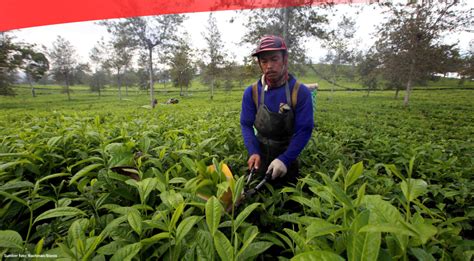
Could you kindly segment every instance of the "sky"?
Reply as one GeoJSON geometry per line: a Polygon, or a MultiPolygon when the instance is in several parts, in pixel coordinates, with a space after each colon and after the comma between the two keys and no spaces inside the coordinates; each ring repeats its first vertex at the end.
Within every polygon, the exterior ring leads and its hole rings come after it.
{"type": "MultiPolygon", "coordinates": [[[[89,52],[102,37],[107,37],[108,34],[104,26],[97,25],[94,21],[63,24],[35,27],[11,31],[14,36],[16,41],[22,41],[28,43],[33,43],[39,46],[45,46],[49,48],[59,35],[72,43],[78,53],[80,62],[85,63],[89,61],[89,52]]],[[[245,18],[235,11],[220,11],[214,12],[224,45],[225,51],[238,62],[242,62],[245,56],[250,56],[251,50],[255,47],[248,45],[242,45],[240,41],[246,30],[244,26],[245,18]]],[[[367,50],[374,41],[371,35],[375,30],[375,27],[382,22],[383,16],[380,11],[376,10],[370,6],[362,4],[356,4],[352,5],[339,5],[334,15],[329,15],[330,23],[334,26],[339,20],[341,15],[345,13],[353,15],[357,22],[356,26],[357,30],[356,36],[358,47],[367,50]]],[[[186,31],[190,34],[191,46],[195,48],[203,48],[205,44],[202,34],[205,30],[206,25],[209,13],[207,12],[185,14],[188,16],[183,25],[186,31]]],[[[459,41],[459,45],[462,50],[472,49],[474,44],[474,33],[469,33],[459,33],[446,36],[446,42],[452,42],[459,41]]],[[[308,39],[306,46],[307,54],[313,61],[318,61],[326,54],[326,50],[320,46],[320,42],[316,39],[308,39]]]]}

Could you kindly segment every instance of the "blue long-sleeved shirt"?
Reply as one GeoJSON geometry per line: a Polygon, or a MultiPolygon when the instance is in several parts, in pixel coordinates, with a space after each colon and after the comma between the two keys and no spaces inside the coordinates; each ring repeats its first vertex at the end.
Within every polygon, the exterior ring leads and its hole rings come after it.
{"type": "MultiPolygon", "coordinates": [[[[294,113],[294,132],[287,150],[282,154],[277,157],[287,166],[297,158],[309,140],[314,126],[312,101],[310,92],[304,84],[301,84],[297,95],[297,101],[294,113]]],[[[261,154],[258,141],[253,128],[255,120],[257,109],[252,97],[252,86],[248,86],[243,95],[241,116],[240,121],[243,139],[249,155],[256,154],[261,154]]],[[[288,103],[285,91],[285,84],[279,87],[268,89],[265,93],[265,97],[264,102],[270,111],[275,112],[279,111],[280,103],[288,103]]],[[[296,80],[291,74],[288,81],[291,95],[296,80]]],[[[260,104],[262,84],[260,79],[258,82],[258,101],[260,104]]]]}

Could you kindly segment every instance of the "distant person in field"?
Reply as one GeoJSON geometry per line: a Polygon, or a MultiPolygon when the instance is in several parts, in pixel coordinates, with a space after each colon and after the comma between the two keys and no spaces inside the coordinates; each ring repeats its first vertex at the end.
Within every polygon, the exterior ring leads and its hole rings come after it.
{"type": "Polygon", "coordinates": [[[312,97],[310,92],[304,84],[298,82],[294,76],[288,73],[288,53],[286,45],[283,39],[277,36],[267,35],[261,39],[252,55],[256,57],[263,75],[259,80],[244,91],[240,121],[244,142],[249,154],[248,165],[249,169],[255,168],[260,174],[271,174],[275,184],[295,183],[299,173],[299,166],[297,158],[310,139],[314,124],[313,117],[312,97]]]}

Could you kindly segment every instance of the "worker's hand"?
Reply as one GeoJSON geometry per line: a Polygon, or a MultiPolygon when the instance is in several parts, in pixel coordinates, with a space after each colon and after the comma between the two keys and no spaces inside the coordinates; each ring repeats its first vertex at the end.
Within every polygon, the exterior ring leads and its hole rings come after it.
{"type": "Polygon", "coordinates": [[[287,168],[284,163],[280,160],[278,159],[274,159],[270,164],[267,170],[266,174],[271,174],[272,176],[272,180],[276,179],[276,178],[285,176],[287,172],[287,168]]]}
{"type": "Polygon", "coordinates": [[[260,155],[258,154],[252,154],[249,158],[247,164],[248,162],[248,168],[250,171],[253,167],[257,170],[259,169],[261,162],[260,155]]]}

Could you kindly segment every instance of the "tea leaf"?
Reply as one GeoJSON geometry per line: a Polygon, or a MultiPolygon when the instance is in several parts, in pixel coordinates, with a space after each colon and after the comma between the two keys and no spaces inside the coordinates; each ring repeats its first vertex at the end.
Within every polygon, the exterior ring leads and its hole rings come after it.
{"type": "Polygon", "coordinates": [[[223,208],[221,204],[218,199],[213,196],[207,201],[205,208],[206,222],[211,233],[211,235],[215,235],[216,232],[220,221],[223,209],[223,208]]]}
{"type": "Polygon", "coordinates": [[[135,244],[131,244],[121,247],[123,248],[118,249],[116,253],[112,256],[110,260],[113,261],[126,261],[130,260],[137,255],[141,248],[141,243],[133,243],[135,244]]]}
{"type": "Polygon", "coordinates": [[[163,232],[156,234],[151,237],[144,239],[143,238],[140,242],[145,245],[152,244],[156,243],[156,242],[161,240],[164,239],[169,239],[170,237],[170,233],[166,232],[163,232]]]}
{"type": "Polygon", "coordinates": [[[179,244],[182,240],[190,231],[196,223],[200,221],[202,217],[195,216],[191,216],[182,220],[178,226],[176,232],[176,244],[179,244]]]}
{"type": "Polygon", "coordinates": [[[156,178],[147,178],[143,180],[137,182],[139,194],[140,194],[140,198],[143,205],[145,203],[150,193],[156,188],[158,183],[158,179],[156,178]]]}
{"type": "Polygon", "coordinates": [[[239,259],[244,260],[252,259],[253,258],[264,252],[273,245],[273,243],[264,241],[260,241],[258,242],[254,242],[249,245],[242,253],[239,257],[239,259]]]}
{"type": "Polygon", "coordinates": [[[234,260],[233,252],[234,250],[230,242],[224,234],[218,230],[216,230],[214,236],[214,245],[219,256],[220,256],[221,260],[234,260]]]}
{"type": "Polygon", "coordinates": [[[342,230],[344,229],[340,226],[332,224],[324,220],[320,219],[314,219],[309,227],[307,227],[307,235],[306,240],[308,241],[316,237],[334,233],[342,230]]]}
{"type": "Polygon", "coordinates": [[[185,203],[183,202],[178,205],[178,206],[175,210],[170,221],[170,223],[168,229],[170,231],[175,229],[179,218],[180,218],[184,210],[185,203]]]}
{"type": "Polygon", "coordinates": [[[237,217],[234,222],[234,226],[233,230],[234,232],[237,231],[237,230],[248,216],[261,204],[259,203],[252,203],[252,204],[248,206],[243,210],[241,211],[237,217]]]}
{"type": "Polygon", "coordinates": [[[360,161],[352,166],[348,172],[345,178],[344,183],[344,190],[348,190],[346,189],[357,180],[362,174],[364,169],[363,163],[364,162],[360,161]]]}
{"type": "Polygon", "coordinates": [[[11,230],[0,230],[0,247],[4,248],[17,249],[23,249],[23,240],[21,236],[18,232],[11,230]]]}
{"type": "Polygon", "coordinates": [[[93,164],[85,167],[75,174],[71,179],[69,183],[70,185],[73,184],[79,179],[86,175],[93,170],[99,167],[103,166],[103,164],[93,164]]]}
{"type": "Polygon", "coordinates": [[[297,247],[301,249],[302,251],[306,250],[306,244],[305,240],[301,235],[294,231],[290,229],[286,228],[284,228],[284,231],[288,234],[291,239],[292,240],[296,243],[297,247]]]}
{"type": "Polygon", "coordinates": [[[214,260],[215,251],[214,248],[213,243],[213,239],[209,231],[199,230],[195,239],[198,247],[205,256],[205,257],[211,259],[209,260],[214,260]]]}
{"type": "Polygon", "coordinates": [[[141,235],[142,231],[142,219],[139,212],[136,210],[134,211],[130,211],[127,216],[128,222],[134,231],[139,235],[141,235]]]}
{"type": "Polygon", "coordinates": [[[404,196],[410,202],[417,198],[418,197],[426,193],[428,184],[423,180],[421,179],[413,179],[409,178],[401,182],[400,186],[404,196]]]}
{"type": "Polygon", "coordinates": [[[358,231],[361,232],[381,232],[392,233],[396,235],[405,235],[412,236],[416,237],[418,235],[403,226],[392,224],[378,224],[376,225],[370,224],[365,226],[364,226],[358,231]]]}
{"type": "Polygon", "coordinates": [[[51,209],[46,211],[42,213],[35,219],[33,223],[35,223],[41,220],[58,217],[72,216],[85,215],[86,215],[86,213],[79,209],[74,207],[58,207],[60,208],[51,209]]]}
{"type": "Polygon", "coordinates": [[[39,255],[40,254],[41,254],[43,248],[44,242],[44,238],[45,237],[41,238],[38,242],[35,247],[35,254],[39,255]]]}
{"type": "Polygon", "coordinates": [[[336,198],[342,203],[349,207],[350,208],[354,208],[350,199],[341,188],[337,183],[332,180],[326,175],[322,173],[319,173],[322,177],[327,186],[329,187],[331,192],[334,196],[336,198]]]}
{"type": "Polygon", "coordinates": [[[16,196],[11,194],[4,191],[1,191],[0,189],[0,195],[4,196],[5,197],[15,201],[27,207],[29,206],[27,202],[25,200],[21,199],[16,196]]]}
{"type": "Polygon", "coordinates": [[[327,251],[309,251],[311,252],[307,252],[299,254],[295,256],[290,260],[293,261],[339,261],[337,260],[343,261],[344,259],[338,255],[334,253],[327,251]]]}
{"type": "Polygon", "coordinates": [[[359,232],[360,228],[368,224],[370,215],[369,211],[363,211],[354,220],[351,225],[351,232],[348,237],[347,251],[348,255],[348,260],[377,260],[380,248],[381,242],[381,232],[374,232],[370,233],[364,232],[359,232]]]}

